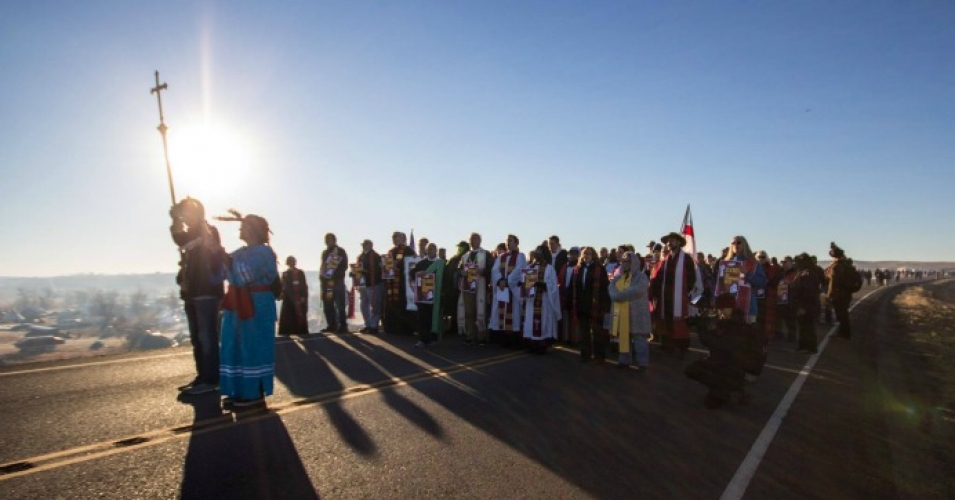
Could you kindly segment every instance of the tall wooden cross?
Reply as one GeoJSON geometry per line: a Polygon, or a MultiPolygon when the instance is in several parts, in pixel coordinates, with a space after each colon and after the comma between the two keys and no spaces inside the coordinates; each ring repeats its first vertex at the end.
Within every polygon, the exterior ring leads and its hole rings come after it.
{"type": "Polygon", "coordinates": [[[169,159],[166,133],[168,128],[164,122],[164,118],[161,97],[161,91],[166,90],[168,87],[166,83],[159,84],[159,73],[157,69],[155,72],[155,78],[156,86],[150,89],[150,94],[156,94],[159,108],[160,123],[157,128],[161,134],[163,143],[168,179],[172,202],[172,206],[176,204],[176,196],[175,198],[173,179],[169,159]]]}

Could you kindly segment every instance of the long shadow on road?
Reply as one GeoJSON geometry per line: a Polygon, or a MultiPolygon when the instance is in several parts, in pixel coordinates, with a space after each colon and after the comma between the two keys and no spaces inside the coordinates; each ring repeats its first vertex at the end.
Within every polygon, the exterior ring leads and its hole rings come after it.
{"type": "MultiPolygon", "coordinates": [[[[342,391],[345,387],[338,375],[334,373],[323,355],[318,351],[317,342],[302,343],[290,342],[276,350],[276,376],[294,396],[309,397],[331,392],[342,391]]],[[[334,400],[317,407],[326,412],[336,431],[349,446],[362,456],[373,457],[377,452],[377,447],[367,432],[343,407],[340,401],[334,400]]],[[[324,340],[322,346],[329,345],[324,340]]]]}
{"type": "MultiPolygon", "coordinates": [[[[229,426],[214,432],[204,433],[200,430],[194,432],[190,439],[185,460],[180,495],[184,499],[205,499],[218,498],[241,499],[315,499],[319,498],[300,459],[299,454],[280,417],[275,414],[264,414],[242,425],[229,426]]],[[[218,395],[209,395],[214,397],[183,400],[195,407],[196,422],[208,421],[221,414],[218,395]]]]}

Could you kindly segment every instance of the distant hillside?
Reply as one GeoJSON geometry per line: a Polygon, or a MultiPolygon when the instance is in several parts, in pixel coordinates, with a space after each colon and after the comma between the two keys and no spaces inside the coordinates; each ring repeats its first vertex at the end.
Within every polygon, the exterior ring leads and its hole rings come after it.
{"type": "MultiPolygon", "coordinates": [[[[930,262],[908,261],[854,261],[854,265],[860,269],[890,269],[894,270],[899,268],[929,270],[955,270],[955,262],[930,262]]],[[[830,261],[820,261],[819,263],[822,267],[826,267],[830,261]]]]}
{"type": "Polygon", "coordinates": [[[49,289],[59,294],[69,293],[73,291],[88,290],[116,291],[122,294],[140,290],[150,295],[161,295],[177,289],[174,273],[155,273],[149,274],[109,275],[94,274],[39,278],[33,277],[0,277],[0,301],[11,301],[17,297],[20,289],[32,290],[40,292],[49,289]]]}
{"type": "MultiPolygon", "coordinates": [[[[91,290],[114,291],[124,294],[140,290],[151,296],[164,295],[171,291],[178,291],[175,273],[153,273],[149,274],[128,274],[118,275],[96,274],[88,274],[52,277],[0,277],[0,303],[17,299],[20,289],[31,290],[39,292],[49,289],[59,294],[82,290],[91,290]]],[[[306,271],[310,282],[317,279],[317,271],[306,271]]]]}

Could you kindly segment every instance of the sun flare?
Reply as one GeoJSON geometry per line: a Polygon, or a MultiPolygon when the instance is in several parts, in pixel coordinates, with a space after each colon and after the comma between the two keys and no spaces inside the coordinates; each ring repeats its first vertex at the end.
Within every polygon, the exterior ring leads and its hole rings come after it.
{"type": "Polygon", "coordinates": [[[221,125],[202,123],[197,123],[169,129],[169,153],[176,187],[177,197],[193,196],[204,201],[211,200],[223,201],[230,197],[228,193],[240,186],[246,179],[250,166],[250,144],[233,131],[221,125]]]}

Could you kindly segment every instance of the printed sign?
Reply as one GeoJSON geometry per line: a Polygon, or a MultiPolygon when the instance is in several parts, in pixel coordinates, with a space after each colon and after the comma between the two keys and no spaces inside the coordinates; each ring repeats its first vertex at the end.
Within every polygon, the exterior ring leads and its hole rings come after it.
{"type": "Polygon", "coordinates": [[[462,291],[470,293],[475,293],[478,287],[479,271],[476,263],[471,262],[463,263],[464,273],[462,283],[462,291]]]}
{"type": "Polygon", "coordinates": [[[730,293],[737,296],[741,282],[742,266],[742,262],[738,261],[721,261],[719,265],[717,289],[719,293],[730,293]]]}
{"type": "Polygon", "coordinates": [[[521,271],[523,276],[522,296],[525,298],[534,298],[536,295],[536,285],[538,281],[538,268],[535,266],[525,268],[521,271]]]}
{"type": "Polygon", "coordinates": [[[380,257],[382,258],[383,278],[385,280],[393,280],[397,277],[395,269],[395,265],[393,256],[389,254],[385,254],[380,257]]]}
{"type": "Polygon", "coordinates": [[[334,251],[328,255],[322,267],[321,276],[325,278],[330,278],[334,276],[334,274],[342,260],[342,255],[334,251]]]}
{"type": "Polygon", "coordinates": [[[415,279],[416,301],[418,303],[433,304],[435,299],[436,287],[436,274],[422,271],[419,271],[415,279]]]}

